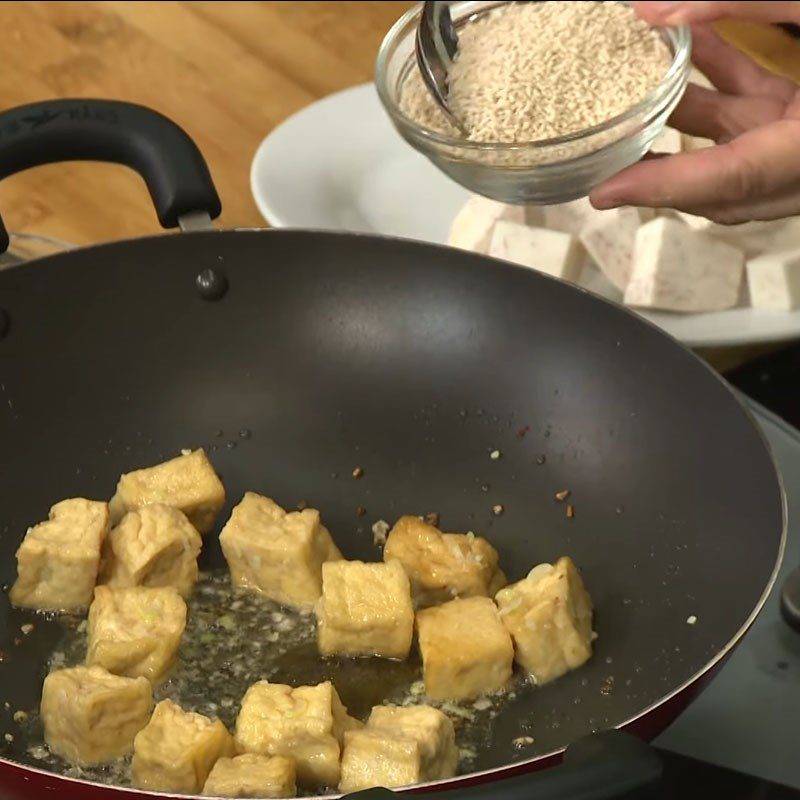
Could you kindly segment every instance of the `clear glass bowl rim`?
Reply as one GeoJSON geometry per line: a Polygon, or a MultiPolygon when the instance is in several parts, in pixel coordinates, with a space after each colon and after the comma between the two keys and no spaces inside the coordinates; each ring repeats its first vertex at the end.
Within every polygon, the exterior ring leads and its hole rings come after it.
{"type": "MultiPolygon", "coordinates": [[[[407,129],[412,134],[439,145],[473,151],[510,152],[529,149],[537,149],[573,143],[613,129],[643,113],[649,114],[673,91],[675,82],[690,64],[692,36],[688,26],[673,26],[664,29],[673,31],[675,39],[673,60],[667,73],[659,84],[639,102],[625,111],[595,126],[562,136],[528,142],[511,143],[505,142],[477,142],[448,135],[419,125],[403,114],[388,87],[388,63],[391,49],[400,38],[403,32],[420,13],[422,5],[418,3],[399,18],[386,34],[380,46],[376,61],[375,74],[375,84],[382,103],[396,124],[407,129]]],[[[494,6],[507,5],[514,0],[499,0],[494,6]]]]}

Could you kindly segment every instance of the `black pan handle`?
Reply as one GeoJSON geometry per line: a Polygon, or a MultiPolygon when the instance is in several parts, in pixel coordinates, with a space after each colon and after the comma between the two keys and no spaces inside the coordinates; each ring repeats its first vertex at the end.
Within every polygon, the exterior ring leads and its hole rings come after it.
{"type": "MultiPolygon", "coordinates": [[[[620,800],[624,798],[643,797],[656,790],[662,776],[662,763],[655,751],[642,741],[631,735],[620,731],[608,731],[589,736],[577,741],[567,749],[563,765],[534,773],[498,781],[492,781],[454,790],[458,800],[620,800]]],[[[347,795],[348,800],[396,800],[395,793],[387,789],[374,788],[347,795]]],[[[443,800],[443,793],[415,793],[411,796],[416,800],[443,800]]]]}
{"type": "MultiPolygon", "coordinates": [[[[161,225],[166,228],[176,227],[181,216],[194,212],[207,212],[212,219],[221,213],[221,204],[205,161],[197,146],[182,128],[158,112],[142,106],[118,101],[90,99],[62,99],[40,102],[13,108],[0,113],[0,180],[31,167],[62,161],[85,160],[118,163],[134,169],[144,180],[149,190],[161,225]]],[[[0,221],[0,253],[4,252],[9,242],[0,221]]]]}

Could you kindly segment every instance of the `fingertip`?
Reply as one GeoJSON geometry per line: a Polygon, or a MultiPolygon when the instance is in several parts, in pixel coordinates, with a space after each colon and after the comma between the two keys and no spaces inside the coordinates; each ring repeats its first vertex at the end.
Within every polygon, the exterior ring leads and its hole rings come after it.
{"type": "Polygon", "coordinates": [[[615,193],[613,185],[609,188],[605,183],[591,191],[589,196],[589,200],[592,206],[597,210],[608,210],[622,206],[624,204],[615,193]]]}

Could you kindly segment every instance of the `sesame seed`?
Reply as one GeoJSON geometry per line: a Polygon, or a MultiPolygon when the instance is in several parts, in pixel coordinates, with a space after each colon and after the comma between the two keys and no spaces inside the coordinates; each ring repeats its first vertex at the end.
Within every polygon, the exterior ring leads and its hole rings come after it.
{"type": "Polygon", "coordinates": [[[501,458],[501,451],[496,449],[497,450],[493,450],[490,454],[490,458],[493,460],[497,460],[501,458]]]}
{"type": "Polygon", "coordinates": [[[697,622],[697,617],[694,615],[692,615],[688,617],[686,621],[688,625],[695,625],[697,622]]]}
{"type": "Polygon", "coordinates": [[[504,512],[504,506],[501,504],[497,504],[492,507],[492,513],[496,516],[501,516],[504,512]]]}
{"type": "MultiPolygon", "coordinates": [[[[588,2],[557,2],[549,3],[508,3],[476,18],[459,29],[459,55],[448,74],[450,105],[466,128],[470,141],[523,143],[573,133],[595,126],[621,113],[647,96],[665,76],[671,64],[671,52],[660,36],[624,4],[588,2]]],[[[402,113],[424,127],[458,136],[457,132],[432,99],[418,70],[410,71],[402,86],[399,99],[402,113]]],[[[536,156],[521,151],[498,163],[527,164],[536,156]]],[[[565,145],[563,158],[571,158],[581,153],[565,145]]]]}
{"type": "Polygon", "coordinates": [[[354,479],[359,479],[364,475],[364,471],[363,470],[360,466],[358,466],[353,470],[352,475],[354,479]]]}
{"type": "Polygon", "coordinates": [[[555,501],[562,502],[567,499],[570,495],[570,490],[566,489],[559,491],[555,493],[555,501]]]}

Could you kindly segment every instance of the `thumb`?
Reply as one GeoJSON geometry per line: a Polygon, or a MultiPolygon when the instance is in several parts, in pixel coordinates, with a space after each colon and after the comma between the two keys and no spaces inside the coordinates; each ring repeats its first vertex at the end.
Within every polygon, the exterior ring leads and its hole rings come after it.
{"type": "Polygon", "coordinates": [[[800,22],[800,2],[739,2],[715,1],[676,2],[647,0],[634,3],[636,13],[647,22],[656,25],[695,24],[708,23],[725,17],[764,22],[800,22]]]}

